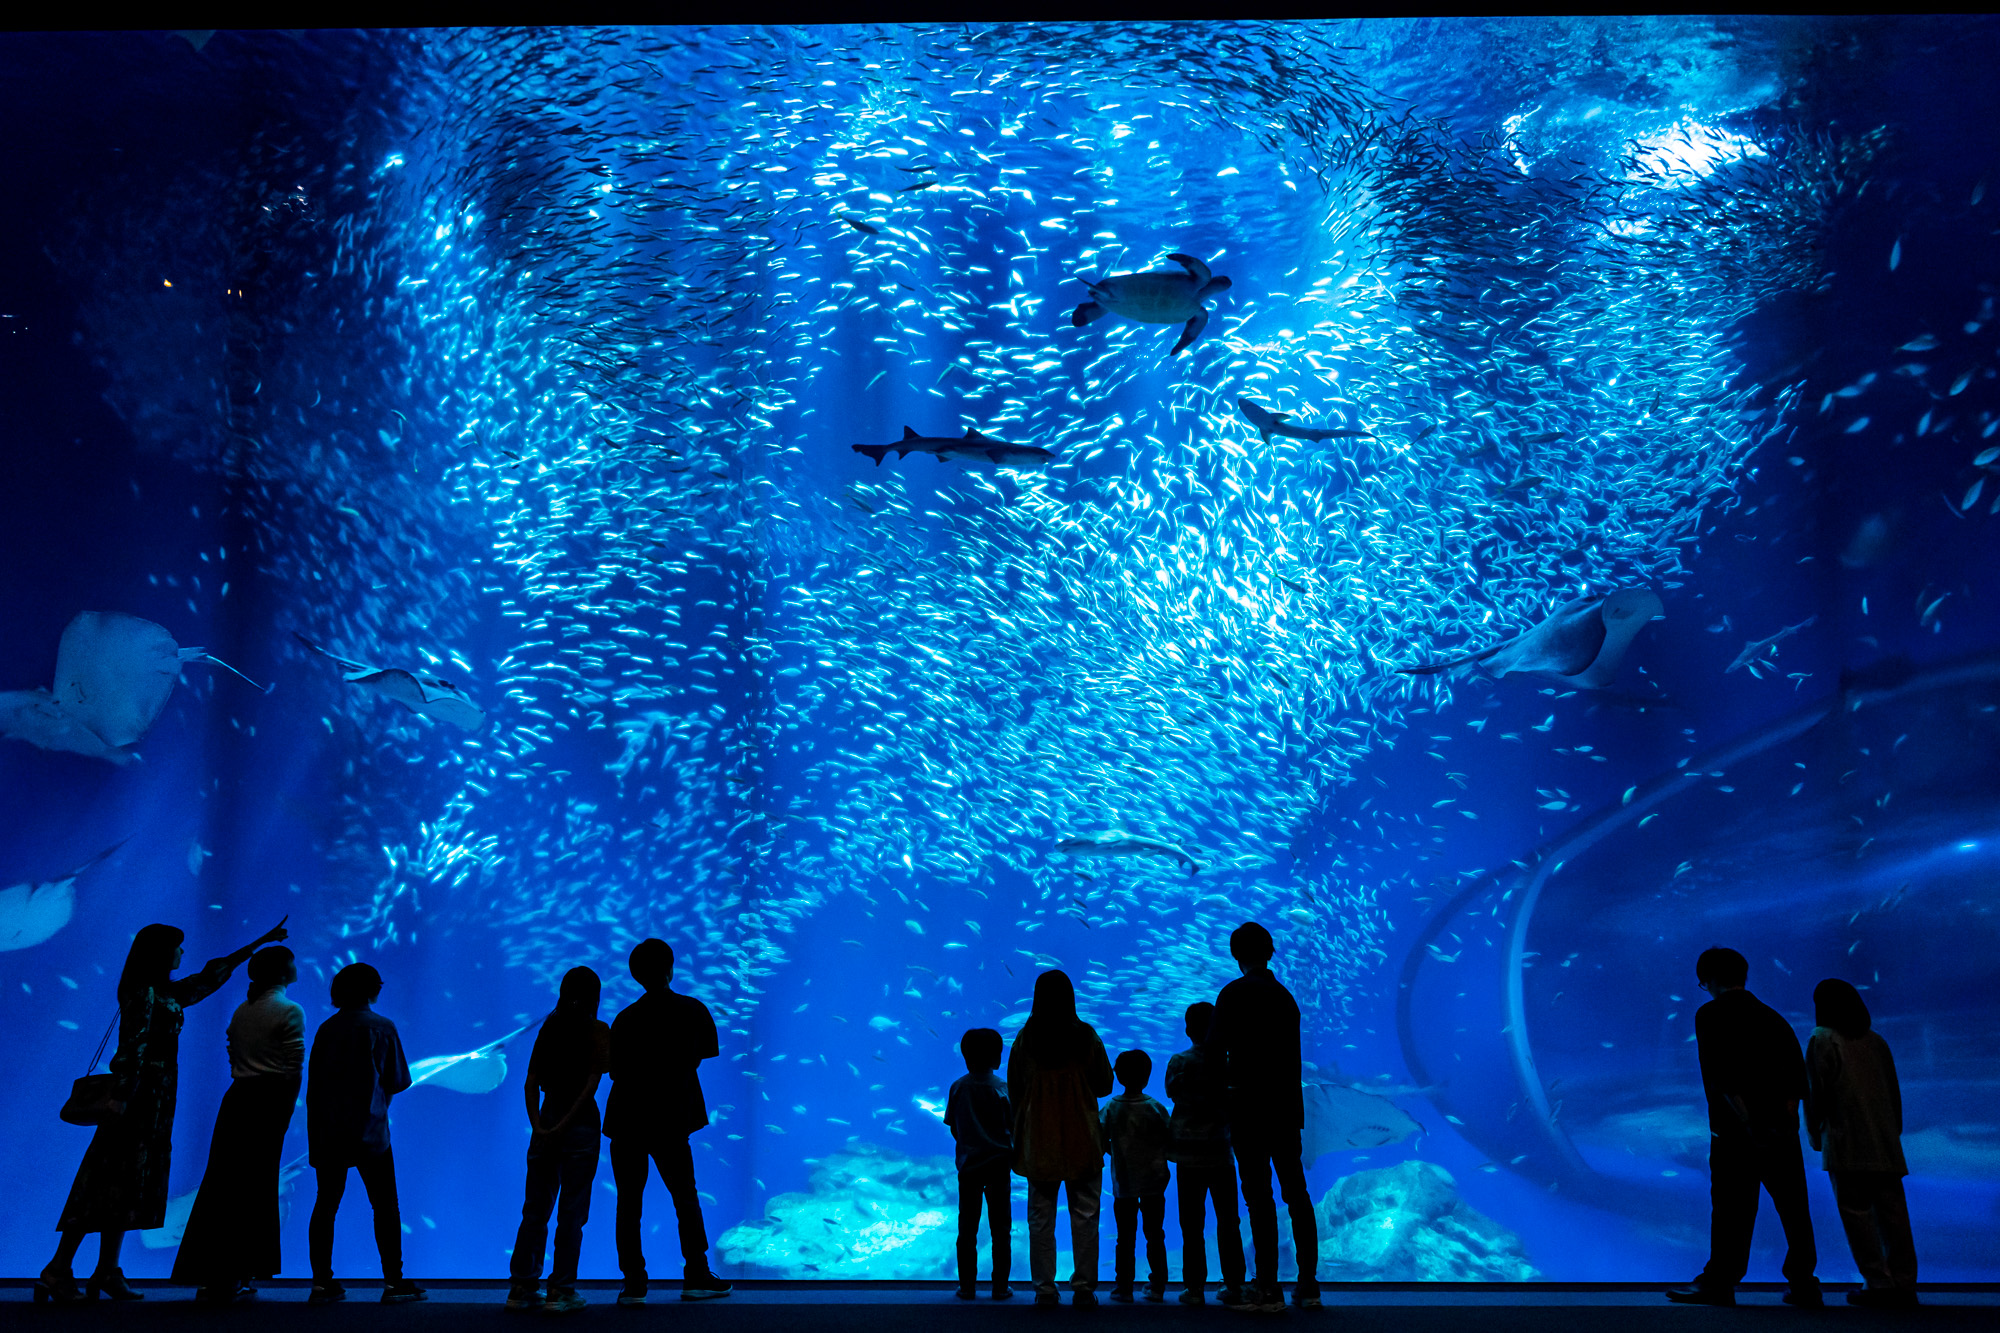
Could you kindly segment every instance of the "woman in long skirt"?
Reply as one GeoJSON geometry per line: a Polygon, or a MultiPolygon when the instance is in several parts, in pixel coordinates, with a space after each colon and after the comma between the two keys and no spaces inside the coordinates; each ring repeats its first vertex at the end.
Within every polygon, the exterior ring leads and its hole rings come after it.
{"type": "Polygon", "coordinates": [[[278,1189],[283,1145],[300,1091],[304,1054],[304,1013],[287,995],[287,987],[298,979],[294,955],[281,945],[260,950],[249,960],[249,997],[233,1015],[227,1036],[232,1082],[217,1115],[207,1166],[173,1267],[173,1281],[198,1286],[197,1300],[224,1303],[255,1295],[250,1279],[274,1276],[281,1268],[278,1189]]]}
{"type": "Polygon", "coordinates": [[[173,978],[182,958],[184,933],[173,925],[149,924],[136,934],[118,983],[119,1041],[109,1069],[116,1081],[118,1113],[98,1126],[57,1223],[62,1237],[54,1257],[35,1283],[34,1299],[67,1302],[82,1299],[73,1276],[73,1260],[86,1234],[100,1233],[99,1263],[86,1289],[93,1299],[100,1291],[119,1301],[141,1298],[125,1281],[118,1260],[126,1230],[161,1227],[165,1218],[177,1076],[177,1054],[184,1007],[212,995],[259,945],[286,937],[283,922],[251,944],[210,962],[194,976],[173,978]]]}

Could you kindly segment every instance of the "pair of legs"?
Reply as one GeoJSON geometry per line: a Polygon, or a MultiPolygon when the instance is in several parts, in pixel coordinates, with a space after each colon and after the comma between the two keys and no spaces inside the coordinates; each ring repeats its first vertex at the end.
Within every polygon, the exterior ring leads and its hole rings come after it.
{"type": "Polygon", "coordinates": [[[969,1290],[976,1285],[978,1236],[982,1202],[987,1215],[992,1245],[992,1281],[995,1291],[1007,1287],[1011,1266],[1011,1169],[1005,1159],[959,1172],[959,1210],[956,1250],[960,1289],[969,1290]]]}
{"type": "Polygon", "coordinates": [[[1254,1245],[1257,1284],[1267,1289],[1277,1287],[1279,1235],[1271,1181],[1274,1173],[1291,1219],[1298,1264],[1298,1286],[1308,1291],[1317,1291],[1317,1223],[1301,1159],[1300,1128],[1251,1122],[1231,1125],[1231,1136],[1254,1245]]]}
{"type": "Polygon", "coordinates": [[[1207,1279],[1204,1227],[1207,1204],[1212,1200],[1216,1219],[1220,1274],[1225,1289],[1241,1288],[1247,1271],[1241,1237],[1238,1202],[1238,1183],[1234,1162],[1226,1156],[1214,1164],[1176,1163],[1175,1174],[1183,1247],[1184,1286],[1193,1291],[1202,1291],[1207,1279]]]}
{"type": "MultiPolygon", "coordinates": [[[[385,1282],[396,1283],[403,1279],[401,1222],[392,1150],[357,1160],[351,1168],[360,1175],[373,1215],[373,1230],[385,1282]]],[[[309,1224],[309,1251],[315,1285],[326,1286],[334,1282],[332,1258],[336,1216],[347,1185],[349,1166],[316,1166],[317,1193],[309,1224]]]]}
{"type": "Polygon", "coordinates": [[[648,1279],[641,1232],[643,1196],[654,1166],[668,1189],[676,1211],[685,1274],[690,1277],[708,1277],[707,1241],[689,1142],[685,1137],[650,1141],[620,1137],[610,1142],[610,1157],[617,1191],[616,1236],[619,1265],[628,1289],[643,1289],[648,1279]]]}
{"type": "Polygon", "coordinates": [[[1167,1255],[1164,1231],[1165,1197],[1163,1193],[1143,1196],[1119,1196],[1114,1199],[1114,1215],[1116,1230],[1114,1259],[1115,1281],[1117,1289],[1129,1292],[1135,1284],[1137,1229],[1143,1217],[1148,1267],[1148,1289],[1156,1294],[1164,1291],[1167,1284],[1167,1255]]]}
{"type": "Polygon", "coordinates": [[[588,1221],[592,1190],[599,1161],[598,1136],[593,1123],[587,1136],[565,1134],[561,1141],[540,1133],[534,1136],[528,1151],[525,1199],[510,1266],[513,1287],[531,1289],[538,1285],[552,1211],[556,1217],[556,1233],[548,1286],[551,1296],[575,1291],[583,1228],[588,1221]]]}
{"type": "Polygon", "coordinates": [[[1817,1292],[1815,1245],[1808,1208],[1803,1158],[1796,1128],[1712,1137],[1710,1151],[1711,1199],[1711,1255],[1695,1285],[1703,1290],[1732,1291],[1747,1271],[1760,1188],[1770,1194],[1788,1245],[1782,1273],[1793,1290],[1817,1292]]]}
{"type": "MultiPolygon", "coordinates": [[[[101,1280],[120,1273],[120,1254],[126,1233],[122,1230],[99,1231],[100,1241],[94,1277],[101,1280]]],[[[61,1275],[72,1274],[75,1257],[85,1237],[91,1233],[81,1230],[65,1230],[61,1235],[56,1253],[46,1271],[61,1275]]]]}
{"type": "Polygon", "coordinates": [[[1830,1171],[1843,1227],[1855,1262],[1869,1289],[1886,1289],[1915,1293],[1918,1265],[1902,1177],[1885,1171],[1830,1171]]]}
{"type": "Polygon", "coordinates": [[[1055,1223],[1058,1191],[1065,1193],[1071,1222],[1074,1269],[1071,1285],[1076,1292],[1094,1292],[1097,1285],[1099,1236],[1098,1231],[1102,1184],[1102,1167],[1091,1173],[1066,1180],[1029,1182],[1027,1204],[1031,1273],[1038,1295],[1057,1293],[1055,1223]]]}

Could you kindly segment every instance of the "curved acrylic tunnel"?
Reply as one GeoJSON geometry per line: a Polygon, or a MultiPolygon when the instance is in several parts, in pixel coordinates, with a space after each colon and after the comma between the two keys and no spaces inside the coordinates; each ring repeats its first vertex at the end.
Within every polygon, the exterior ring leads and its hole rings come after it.
{"type": "Polygon", "coordinates": [[[2000,855],[2000,814],[1981,798],[2000,759],[2000,657],[1986,656],[1920,672],[1894,665],[1850,676],[1839,691],[1665,772],[1525,857],[1506,873],[1469,883],[1422,927],[1402,964],[1397,1023],[1406,1063],[1443,1113],[1494,1162],[1567,1196],[1662,1222],[1698,1222],[1705,1204],[1706,1119],[1692,1037],[1694,955],[1712,943],[1734,944],[1752,960],[1751,986],[1804,1031],[1812,1027],[1810,993],[1816,978],[1840,974],[1883,993],[1877,1023],[1901,1055],[1909,1134],[1973,1135],[2000,1074],[1977,1033],[1975,995],[1988,983],[1995,927],[1972,888],[2000,855]],[[1926,1013],[1897,1007],[1921,986],[1926,1013]]]}

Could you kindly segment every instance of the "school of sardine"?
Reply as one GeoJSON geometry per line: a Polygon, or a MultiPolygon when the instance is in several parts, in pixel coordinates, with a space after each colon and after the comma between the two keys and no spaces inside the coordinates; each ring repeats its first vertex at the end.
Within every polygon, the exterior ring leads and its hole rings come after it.
{"type": "MultiPolygon", "coordinates": [[[[854,914],[1013,957],[1020,977],[1059,960],[1075,970],[1083,1004],[1160,1043],[1228,973],[1215,941],[1248,916],[1271,923],[1316,1035],[1339,1032],[1358,984],[1388,956],[1384,855],[1419,835],[1362,807],[1338,845],[1305,837],[1365,757],[1406,737],[1409,709],[1448,703],[1454,678],[1397,669],[1483,649],[1612,588],[1669,588],[1762,437],[1797,405],[1795,385],[1742,385],[1724,331],[1771,292],[1813,280],[1815,219],[1866,170],[1866,143],[1750,144],[1686,125],[1581,161],[1522,132],[1472,141],[1415,111],[1331,25],[1054,24],[1012,27],[512,31],[375,38],[399,91],[391,111],[358,105],[338,145],[263,137],[230,186],[242,216],[199,217],[202,182],[180,191],[178,226],[86,221],[73,252],[164,275],[160,289],[102,284],[84,315],[118,351],[108,397],[139,433],[229,476],[245,542],[161,578],[206,602],[254,576],[285,599],[302,640],[345,662],[398,662],[485,710],[482,730],[444,729],[351,686],[289,637],[275,643],[294,704],[318,711],[346,766],[324,842],[354,950],[484,927],[540,982],[659,933],[689,954],[685,982],[741,1032],[797,935],[854,914]],[[1227,277],[1198,339],[1171,358],[1175,330],[1118,317],[1072,326],[1087,281],[1165,269],[1178,252],[1227,277]],[[934,441],[968,432],[1051,456],[996,468],[972,458],[854,456],[908,430],[934,441]],[[133,345],[192,323],[222,330],[157,380],[133,345]],[[1114,959],[1051,941],[1070,923],[1135,932],[1145,946],[1114,959]],[[1062,844],[1167,851],[1070,856],[1062,844]]],[[[948,997],[964,980],[932,972],[907,993],[948,997]]]]}

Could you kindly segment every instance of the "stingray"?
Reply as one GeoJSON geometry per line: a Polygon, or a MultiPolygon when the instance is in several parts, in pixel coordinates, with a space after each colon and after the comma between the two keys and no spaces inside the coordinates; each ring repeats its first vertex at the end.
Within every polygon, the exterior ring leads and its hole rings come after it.
{"type": "Polygon", "coordinates": [[[1476,653],[1443,661],[1398,669],[1402,674],[1434,674],[1468,663],[1482,663],[1497,676],[1537,672],[1586,689],[1601,689],[1611,683],[1634,636],[1649,621],[1663,616],[1662,602],[1649,588],[1632,588],[1571,602],[1521,635],[1476,653]]]}
{"type": "Polygon", "coordinates": [[[64,629],[58,648],[53,687],[0,692],[0,735],[25,740],[43,749],[68,751],[127,765],[139,757],[131,748],[143,738],[165,707],[184,664],[200,659],[249,679],[198,647],[181,648],[163,626],[123,612],[83,611],[76,615],[64,629]]]}
{"type": "Polygon", "coordinates": [[[330,660],[340,667],[347,682],[368,687],[401,704],[410,711],[438,721],[448,722],[470,732],[481,730],[486,715],[463,690],[449,681],[397,668],[379,668],[343,658],[330,652],[309,638],[294,631],[294,637],[309,650],[330,660]]]}
{"type": "Polygon", "coordinates": [[[1301,1139],[1301,1159],[1308,1168],[1324,1153],[1385,1146],[1423,1132],[1423,1126],[1386,1097],[1346,1085],[1310,1082],[1303,1087],[1304,1123],[1301,1139]]]}
{"type": "Polygon", "coordinates": [[[0,891],[0,952],[24,949],[46,941],[69,922],[73,913],[76,881],[85,871],[108,857],[123,845],[122,841],[99,853],[69,872],[52,880],[17,884],[0,891]]]}
{"type": "Polygon", "coordinates": [[[422,1058],[410,1066],[413,1087],[427,1084],[462,1093],[475,1094],[492,1092],[505,1081],[508,1071],[504,1055],[505,1045],[526,1031],[527,1024],[504,1036],[469,1052],[422,1058]]]}

